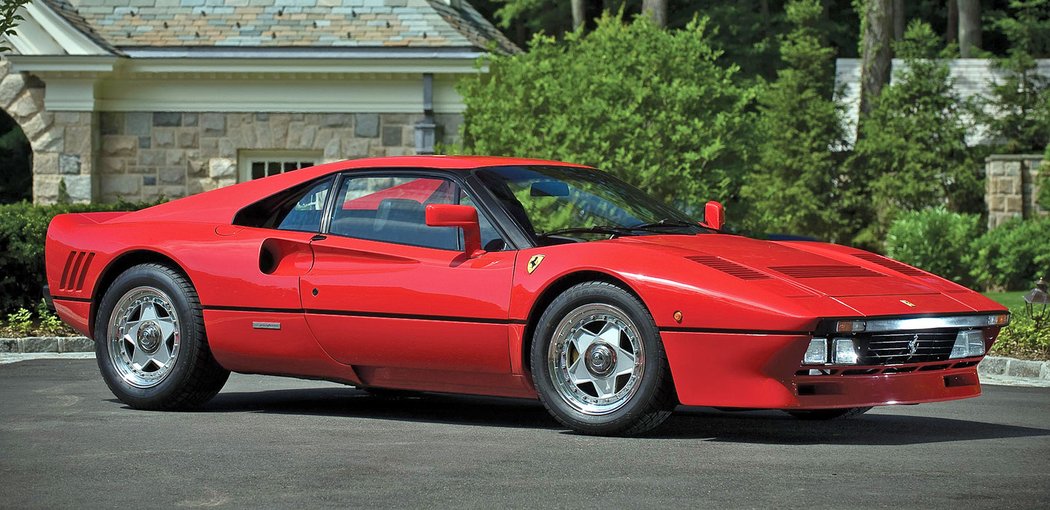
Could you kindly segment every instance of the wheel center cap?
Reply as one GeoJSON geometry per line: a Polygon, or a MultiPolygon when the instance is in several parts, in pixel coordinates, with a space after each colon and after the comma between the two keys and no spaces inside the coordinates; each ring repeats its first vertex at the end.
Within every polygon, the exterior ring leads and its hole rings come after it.
{"type": "Polygon", "coordinates": [[[615,350],[608,345],[603,343],[596,343],[587,348],[585,355],[586,368],[594,375],[601,377],[608,376],[613,370],[616,365],[616,355],[615,350]]]}
{"type": "Polygon", "coordinates": [[[155,321],[149,321],[142,325],[138,332],[137,342],[140,348],[149,353],[155,352],[159,347],[161,340],[161,328],[155,321]]]}

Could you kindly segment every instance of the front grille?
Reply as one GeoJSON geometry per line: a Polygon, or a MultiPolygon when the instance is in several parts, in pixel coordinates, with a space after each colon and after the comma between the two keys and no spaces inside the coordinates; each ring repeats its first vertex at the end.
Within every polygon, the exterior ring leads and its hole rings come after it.
{"type": "Polygon", "coordinates": [[[948,360],[957,336],[957,330],[945,331],[922,331],[875,333],[867,335],[861,335],[856,338],[858,344],[860,357],[858,364],[863,365],[893,365],[910,363],[933,362],[948,360]]]}

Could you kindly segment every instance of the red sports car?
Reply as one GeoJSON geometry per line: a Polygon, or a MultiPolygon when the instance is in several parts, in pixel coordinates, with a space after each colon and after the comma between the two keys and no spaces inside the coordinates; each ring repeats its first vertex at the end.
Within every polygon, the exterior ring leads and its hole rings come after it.
{"type": "Polygon", "coordinates": [[[368,389],[390,389],[536,398],[566,427],[591,434],[637,434],[659,425],[677,405],[781,409],[801,418],[825,419],[859,414],[874,406],[960,399],[981,394],[976,366],[1010,317],[1004,308],[974,292],[916,268],[859,249],[815,242],[770,242],[722,233],[722,206],[711,202],[701,223],[596,169],[551,161],[482,157],[402,157],[333,163],[227,187],[134,212],[60,215],[51,223],[45,248],[49,291],[60,318],[95,340],[101,374],[116,397],[134,408],[175,409],[200,405],[218,393],[231,371],[333,380],[368,389]]]}

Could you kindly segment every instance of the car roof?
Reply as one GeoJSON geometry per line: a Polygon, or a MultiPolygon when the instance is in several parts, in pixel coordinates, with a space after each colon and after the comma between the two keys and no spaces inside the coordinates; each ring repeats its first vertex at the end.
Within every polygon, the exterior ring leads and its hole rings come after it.
{"type": "Polygon", "coordinates": [[[365,158],[333,162],[232,185],[165,203],[114,219],[115,222],[158,221],[178,221],[231,223],[236,212],[250,204],[279,192],[338,172],[395,169],[470,170],[487,167],[506,166],[560,166],[589,168],[583,165],[540,159],[485,156],[400,156],[395,157],[365,158]]]}

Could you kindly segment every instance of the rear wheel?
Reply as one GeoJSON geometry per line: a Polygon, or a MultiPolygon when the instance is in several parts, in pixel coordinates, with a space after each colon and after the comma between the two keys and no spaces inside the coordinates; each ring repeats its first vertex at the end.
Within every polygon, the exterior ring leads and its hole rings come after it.
{"type": "Polygon", "coordinates": [[[223,386],[229,375],[213,358],[207,344],[201,308],[195,289],[183,275],[169,267],[158,264],[142,264],[129,269],[116,278],[101,300],[95,323],[96,358],[105,381],[116,397],[132,407],[142,409],[181,409],[195,407],[211,399],[223,386]]]}
{"type": "Polygon", "coordinates": [[[670,414],[677,402],[659,333],[650,314],[639,300],[621,288],[605,282],[585,282],[570,288],[554,300],[540,318],[531,349],[531,364],[534,383],[543,404],[557,420],[578,432],[605,435],[630,435],[643,433],[660,425],[670,414]]]}
{"type": "Polygon", "coordinates": [[[871,407],[859,407],[855,408],[821,409],[813,410],[786,410],[785,412],[798,419],[805,420],[821,420],[844,419],[861,415],[873,408],[871,407]]]}

